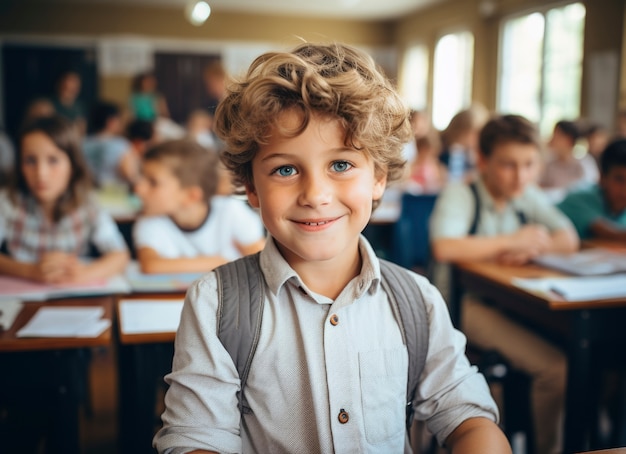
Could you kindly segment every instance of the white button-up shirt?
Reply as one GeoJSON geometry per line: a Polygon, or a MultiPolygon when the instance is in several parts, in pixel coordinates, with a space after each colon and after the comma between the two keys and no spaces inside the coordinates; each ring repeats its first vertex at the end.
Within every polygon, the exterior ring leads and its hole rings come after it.
{"type": "MultiPolygon", "coordinates": [[[[163,453],[181,453],[196,449],[233,453],[410,453],[405,428],[405,409],[408,366],[408,351],[402,341],[401,331],[380,281],[379,262],[366,240],[361,237],[360,250],[363,261],[361,273],[351,281],[334,301],[309,290],[283,258],[270,238],[261,254],[260,262],[266,285],[266,296],[259,342],[244,392],[252,413],[241,416],[238,409],[239,376],[231,358],[217,337],[216,311],[218,304],[215,274],[211,273],[197,282],[188,292],[176,340],[173,372],[165,378],[170,385],[166,397],[166,409],[162,417],[164,425],[155,438],[155,446],[163,453]]],[[[414,274],[425,298],[430,328],[428,354],[416,396],[416,417],[425,421],[441,443],[465,419],[479,416],[497,420],[497,409],[484,379],[465,358],[465,337],[452,327],[446,306],[439,293],[426,279],[414,274]]]]}

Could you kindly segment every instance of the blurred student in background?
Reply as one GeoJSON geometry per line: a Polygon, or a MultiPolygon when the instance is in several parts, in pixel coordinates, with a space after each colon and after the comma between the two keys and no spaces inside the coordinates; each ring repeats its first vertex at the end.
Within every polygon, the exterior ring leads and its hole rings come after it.
{"type": "MultiPolygon", "coordinates": [[[[551,204],[534,184],[540,159],[538,131],[532,123],[520,116],[507,115],[492,118],[480,132],[479,178],[471,184],[448,184],[437,200],[431,219],[430,231],[433,255],[438,262],[494,260],[506,264],[523,264],[540,254],[550,252],[572,252],[578,248],[578,238],[569,220],[551,204]]],[[[469,342],[484,350],[495,350],[508,360],[513,367],[526,373],[531,377],[531,400],[535,439],[535,454],[554,454],[560,451],[566,377],[566,358],[560,350],[536,333],[487,303],[471,295],[465,295],[462,302],[461,327],[469,342]]],[[[438,278],[440,286],[447,285],[438,278]]]]}
{"type": "Polygon", "coordinates": [[[562,200],[566,193],[572,189],[595,183],[598,177],[597,166],[592,162],[586,165],[575,154],[575,147],[579,139],[583,137],[580,125],[573,121],[561,120],[555,124],[552,135],[548,143],[550,154],[547,158],[540,180],[541,187],[545,189],[546,193],[553,202],[557,203],[562,200]]]}
{"type": "Polygon", "coordinates": [[[103,188],[107,186],[125,186],[132,176],[127,175],[122,164],[122,158],[129,151],[130,143],[121,135],[123,130],[123,123],[120,109],[116,104],[104,101],[97,101],[91,109],[88,126],[90,133],[83,142],[83,150],[87,162],[97,186],[103,188]]]}
{"type": "Polygon", "coordinates": [[[158,139],[152,122],[144,120],[133,120],[127,125],[125,136],[129,143],[129,147],[126,152],[122,157],[120,163],[121,172],[126,178],[131,187],[137,183],[141,175],[141,160],[147,149],[157,143],[158,139]]]}
{"type": "Polygon", "coordinates": [[[78,126],[80,134],[86,133],[86,122],[84,108],[79,98],[82,82],[80,75],[75,71],[69,70],[62,73],[57,80],[55,92],[51,98],[51,102],[56,113],[64,117],[78,126]]]}
{"type": "Polygon", "coordinates": [[[157,90],[157,80],[153,73],[148,72],[136,75],[132,81],[130,101],[130,109],[132,116],[136,119],[153,122],[159,117],[169,117],[169,112],[166,100],[157,90]]]}
{"type": "Polygon", "coordinates": [[[440,155],[440,160],[447,169],[447,177],[448,181],[471,181],[475,176],[476,168],[478,136],[479,132],[488,119],[489,114],[486,108],[479,104],[474,104],[469,108],[458,112],[451,120],[446,128],[441,133],[442,145],[443,149],[440,155]]]}
{"type": "Polygon", "coordinates": [[[597,185],[569,193],[566,197],[558,206],[572,221],[576,228],[580,237],[584,239],[591,238],[600,238],[621,241],[626,241],[626,139],[620,139],[609,144],[601,155],[600,160],[600,181],[597,185]]]}
{"type": "Polygon", "coordinates": [[[67,120],[59,116],[37,119],[20,134],[15,167],[16,182],[6,191],[0,191],[0,241],[2,248],[0,255],[0,273],[32,280],[54,284],[87,282],[110,277],[123,271],[129,259],[126,243],[112,218],[98,206],[92,194],[88,170],[81,152],[76,128],[67,120]],[[94,248],[100,257],[88,260],[94,248]]]}
{"type": "Polygon", "coordinates": [[[441,143],[439,135],[436,131],[431,131],[415,140],[417,151],[417,156],[410,166],[410,177],[406,187],[407,192],[419,194],[420,193],[432,194],[437,193],[442,189],[446,182],[447,176],[446,168],[441,162],[439,158],[441,150],[441,143]]]}
{"type": "Polygon", "coordinates": [[[261,250],[265,243],[263,226],[259,217],[244,201],[215,194],[220,180],[218,174],[219,159],[218,154],[207,150],[194,141],[187,140],[166,141],[147,151],[142,162],[142,177],[135,187],[135,192],[141,199],[143,207],[142,215],[134,225],[133,238],[141,270],[146,273],[195,272],[209,271],[224,263],[261,250]]]}

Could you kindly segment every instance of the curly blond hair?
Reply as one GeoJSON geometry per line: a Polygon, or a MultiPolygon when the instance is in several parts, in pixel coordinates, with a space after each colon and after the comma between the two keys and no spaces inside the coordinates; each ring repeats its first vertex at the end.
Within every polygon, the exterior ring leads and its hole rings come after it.
{"type": "Polygon", "coordinates": [[[236,184],[253,188],[252,161],[260,145],[267,144],[273,132],[285,137],[296,137],[305,130],[312,115],[338,119],[345,131],[344,144],[366,152],[373,159],[377,176],[386,175],[388,184],[401,178],[405,162],[402,156],[402,147],[410,139],[409,111],[391,84],[377,67],[372,58],[364,52],[343,44],[314,44],[304,43],[287,53],[271,52],[262,55],[253,62],[243,79],[229,86],[227,94],[217,108],[215,122],[216,133],[225,143],[222,159],[227,168],[232,171],[236,184]],[[279,124],[280,114],[292,109],[301,114],[301,123],[293,130],[287,130],[279,124]]]}

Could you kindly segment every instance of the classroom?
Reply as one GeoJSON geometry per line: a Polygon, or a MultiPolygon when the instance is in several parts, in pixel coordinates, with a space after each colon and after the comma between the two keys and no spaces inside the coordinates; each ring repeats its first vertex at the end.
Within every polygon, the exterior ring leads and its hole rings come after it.
{"type": "Polygon", "coordinates": [[[626,0],[209,0],[1,0],[0,5],[0,366],[0,452],[101,454],[199,452],[349,452],[439,454],[455,451],[525,454],[626,453],[626,0]]]}

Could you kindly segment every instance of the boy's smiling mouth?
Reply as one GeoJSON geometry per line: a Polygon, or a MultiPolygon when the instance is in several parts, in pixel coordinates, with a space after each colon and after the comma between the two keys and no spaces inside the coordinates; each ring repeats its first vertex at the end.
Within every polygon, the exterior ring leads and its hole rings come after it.
{"type": "Polygon", "coordinates": [[[297,220],[293,220],[293,222],[305,228],[318,228],[327,226],[333,223],[341,217],[321,219],[311,219],[297,220]]]}

